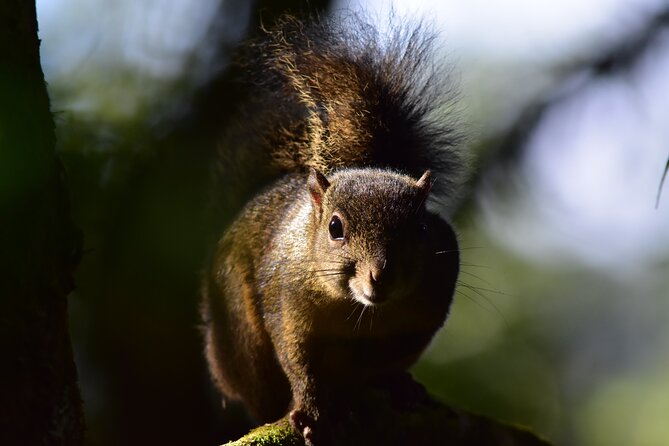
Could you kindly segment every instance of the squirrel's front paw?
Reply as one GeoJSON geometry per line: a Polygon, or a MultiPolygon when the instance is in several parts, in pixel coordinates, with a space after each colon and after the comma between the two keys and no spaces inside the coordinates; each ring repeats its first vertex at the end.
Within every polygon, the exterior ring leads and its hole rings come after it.
{"type": "Polygon", "coordinates": [[[290,412],[289,418],[293,428],[303,436],[306,446],[313,446],[317,443],[314,442],[315,435],[314,431],[315,431],[316,420],[310,415],[304,411],[299,409],[295,409],[290,412]]]}

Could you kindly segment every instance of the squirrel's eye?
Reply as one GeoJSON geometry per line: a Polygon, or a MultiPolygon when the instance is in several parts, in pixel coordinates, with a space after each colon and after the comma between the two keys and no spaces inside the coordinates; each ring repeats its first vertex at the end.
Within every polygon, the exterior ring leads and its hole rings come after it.
{"type": "Polygon", "coordinates": [[[344,236],[344,231],[343,224],[341,220],[337,215],[333,215],[330,221],[329,226],[329,232],[331,240],[343,240],[344,236]]]}
{"type": "Polygon", "coordinates": [[[417,227],[417,232],[419,237],[426,237],[427,234],[429,230],[428,224],[424,222],[420,222],[417,227]]]}

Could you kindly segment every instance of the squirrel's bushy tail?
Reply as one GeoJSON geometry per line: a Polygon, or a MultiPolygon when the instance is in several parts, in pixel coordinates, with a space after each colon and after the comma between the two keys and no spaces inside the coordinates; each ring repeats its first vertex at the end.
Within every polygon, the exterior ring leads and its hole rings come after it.
{"type": "Polygon", "coordinates": [[[262,37],[244,45],[237,61],[250,91],[249,100],[236,117],[221,144],[220,167],[231,191],[242,192],[252,176],[252,183],[264,183],[283,173],[301,171],[313,166],[325,173],[341,167],[381,167],[394,169],[418,177],[427,169],[432,170],[437,198],[447,198],[463,171],[461,158],[456,150],[460,137],[451,114],[454,94],[448,71],[436,68],[433,50],[434,35],[420,26],[396,26],[384,35],[356,14],[326,18],[311,18],[307,22],[286,16],[262,37]]]}

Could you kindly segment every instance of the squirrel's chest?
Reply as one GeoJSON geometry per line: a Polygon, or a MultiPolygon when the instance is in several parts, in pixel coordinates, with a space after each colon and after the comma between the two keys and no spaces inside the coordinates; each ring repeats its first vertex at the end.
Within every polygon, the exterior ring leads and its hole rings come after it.
{"type": "Polygon", "coordinates": [[[442,326],[448,312],[448,303],[423,299],[416,299],[412,302],[406,301],[380,306],[366,306],[351,300],[326,306],[316,306],[304,312],[309,318],[310,332],[312,336],[336,339],[346,339],[351,341],[371,339],[380,342],[390,339],[401,338],[410,333],[427,332],[433,334],[442,326]]]}
{"type": "Polygon", "coordinates": [[[308,345],[309,350],[307,357],[311,358],[313,370],[323,377],[331,376],[335,380],[367,378],[395,371],[402,371],[408,369],[419,357],[431,338],[429,333],[402,333],[394,336],[378,337],[364,336],[348,337],[322,336],[314,337],[308,345]]]}
{"type": "Polygon", "coordinates": [[[305,345],[310,350],[308,356],[321,374],[334,374],[340,379],[344,376],[355,378],[362,376],[370,376],[391,371],[405,370],[416,361],[442,323],[426,320],[414,311],[400,308],[393,310],[352,304],[343,308],[313,313],[312,329],[306,333],[305,345]]]}

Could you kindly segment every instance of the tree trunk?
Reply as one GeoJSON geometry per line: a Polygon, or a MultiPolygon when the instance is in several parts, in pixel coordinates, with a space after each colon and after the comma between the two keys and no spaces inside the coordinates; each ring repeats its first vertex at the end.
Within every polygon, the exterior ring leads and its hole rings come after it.
{"type": "Polygon", "coordinates": [[[0,402],[0,445],[77,445],[83,442],[83,416],[68,330],[67,311],[67,295],[73,288],[73,271],[79,258],[80,236],[70,220],[68,198],[63,179],[63,171],[55,155],[54,126],[44,79],[40,64],[35,1],[1,0],[0,9],[0,352],[2,356],[0,402]]]}

